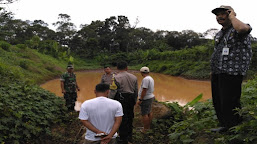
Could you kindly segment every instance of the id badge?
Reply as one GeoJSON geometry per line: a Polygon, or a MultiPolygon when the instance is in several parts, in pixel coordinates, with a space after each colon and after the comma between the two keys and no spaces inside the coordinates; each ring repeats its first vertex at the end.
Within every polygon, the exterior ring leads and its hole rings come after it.
{"type": "Polygon", "coordinates": [[[229,48],[225,47],[224,47],[222,51],[222,55],[229,55],[229,48]]]}

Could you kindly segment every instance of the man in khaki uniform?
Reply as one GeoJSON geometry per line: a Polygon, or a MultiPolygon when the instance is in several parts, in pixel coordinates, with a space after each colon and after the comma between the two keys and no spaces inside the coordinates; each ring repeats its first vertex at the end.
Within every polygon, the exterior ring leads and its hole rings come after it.
{"type": "Polygon", "coordinates": [[[109,84],[110,85],[112,81],[113,74],[114,74],[109,66],[104,66],[104,72],[105,72],[102,76],[100,84],[101,83],[109,84]]]}
{"type": "Polygon", "coordinates": [[[110,91],[108,97],[109,98],[114,99],[114,97],[117,91],[117,87],[116,86],[114,82],[113,84],[114,78],[114,77],[116,73],[112,72],[112,70],[110,66],[104,66],[104,70],[105,74],[102,75],[101,82],[99,83],[104,83],[110,85],[110,91]]]}
{"type": "Polygon", "coordinates": [[[120,126],[119,131],[120,139],[117,140],[118,144],[128,144],[128,142],[132,142],[132,134],[133,126],[132,126],[134,115],[134,106],[136,103],[138,95],[138,88],[137,77],[127,72],[128,68],[126,62],[119,62],[117,65],[118,73],[115,77],[115,80],[117,84],[118,88],[118,90],[116,94],[114,99],[118,101],[122,104],[123,110],[124,116],[123,114],[122,122],[120,126]]]}

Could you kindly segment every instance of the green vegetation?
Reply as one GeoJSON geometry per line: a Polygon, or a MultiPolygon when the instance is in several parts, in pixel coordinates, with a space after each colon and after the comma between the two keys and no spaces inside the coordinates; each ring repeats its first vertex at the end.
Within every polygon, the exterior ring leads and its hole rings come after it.
{"type": "Polygon", "coordinates": [[[60,124],[68,120],[67,117],[67,111],[65,107],[64,103],[62,99],[57,97],[53,94],[49,92],[44,90],[38,86],[28,84],[20,82],[14,82],[16,83],[1,84],[0,95],[1,95],[0,100],[1,101],[0,106],[1,115],[0,140],[1,142],[10,143],[20,143],[24,142],[35,143],[39,143],[45,141],[44,137],[51,135],[51,126],[55,124],[60,124]]]}
{"type": "Polygon", "coordinates": [[[75,137],[70,130],[69,124],[72,123],[71,120],[76,121],[73,114],[69,115],[63,99],[58,97],[54,94],[47,91],[41,88],[37,85],[54,78],[66,70],[66,66],[69,60],[74,63],[76,69],[80,70],[85,69],[93,69],[98,68],[98,64],[90,60],[82,60],[78,58],[74,58],[71,56],[54,58],[51,56],[40,53],[37,50],[31,49],[23,45],[18,45],[14,46],[4,41],[0,41],[0,77],[1,81],[0,86],[0,143],[51,143],[55,141],[66,143],[72,143],[75,137]],[[64,137],[69,135],[71,139],[64,137]],[[57,131],[56,129],[60,129],[61,126],[61,131],[57,131]],[[66,131],[70,131],[67,135],[66,131]]]}
{"type": "MultiPolygon", "coordinates": [[[[68,62],[74,63],[76,70],[92,69],[96,69],[105,64],[115,66],[119,60],[124,60],[128,62],[132,69],[138,69],[143,66],[148,66],[152,72],[155,72],[195,79],[208,79],[210,71],[210,58],[213,48],[213,41],[205,38],[206,34],[216,32],[216,29],[207,30],[203,35],[190,30],[185,30],[181,32],[173,31],[160,31],[154,32],[149,29],[142,27],[130,26],[129,19],[125,16],[112,16],[102,21],[98,20],[88,24],[82,25],[80,30],[77,31],[68,14],[59,14],[59,21],[55,22],[56,31],[49,29],[47,24],[41,20],[25,21],[13,19],[13,14],[0,7],[0,77],[1,81],[0,86],[0,144],[11,143],[77,143],[77,131],[81,126],[77,118],[78,113],[68,113],[67,109],[64,105],[64,100],[47,91],[43,90],[38,85],[46,81],[57,77],[64,71],[68,62]]],[[[257,116],[256,112],[257,98],[257,78],[255,77],[257,70],[257,47],[256,38],[252,37],[253,45],[253,54],[251,66],[246,79],[249,80],[244,86],[242,100],[242,109],[237,111],[243,116],[244,120],[242,124],[232,128],[229,132],[220,134],[216,133],[212,133],[208,130],[217,125],[217,119],[211,101],[199,102],[200,96],[193,101],[182,107],[176,103],[162,103],[169,107],[172,111],[172,116],[165,119],[157,119],[153,121],[152,130],[148,132],[145,136],[135,131],[135,140],[137,143],[162,144],[173,143],[177,144],[184,143],[200,143],[204,144],[209,143],[257,143],[257,116]]]]}
{"type": "MultiPolygon", "coordinates": [[[[152,49],[143,51],[141,50],[129,53],[123,53],[111,54],[108,56],[102,55],[97,57],[98,62],[99,60],[102,64],[106,63],[115,65],[115,62],[122,59],[128,61],[132,69],[139,70],[143,66],[148,66],[152,72],[162,73],[175,76],[182,76],[186,78],[193,79],[208,79],[210,75],[210,58],[213,51],[213,41],[209,41],[202,45],[195,46],[191,48],[187,48],[179,50],[173,51],[165,51],[161,52],[156,49],[152,49]]],[[[253,54],[250,69],[248,72],[247,79],[253,78],[257,70],[257,44],[256,42],[252,44],[253,54]]]]}
{"type": "MultiPolygon", "coordinates": [[[[183,107],[175,103],[163,103],[172,109],[172,116],[165,119],[157,119],[153,120],[152,129],[148,133],[144,135],[138,132],[135,136],[135,142],[143,144],[145,143],[152,144],[160,143],[158,144],[184,144],[188,143],[199,144],[233,144],[253,144],[257,143],[257,135],[256,137],[257,129],[257,106],[257,77],[252,80],[248,81],[243,87],[242,98],[241,97],[242,105],[242,109],[237,111],[243,118],[243,122],[239,125],[231,128],[230,131],[223,133],[214,133],[210,131],[210,129],[216,127],[218,122],[215,113],[211,100],[204,102],[192,102],[187,105],[183,107]]],[[[199,96],[198,96],[195,101],[199,100],[199,96]]]]}
{"type": "Polygon", "coordinates": [[[26,81],[30,81],[34,83],[42,83],[46,81],[54,78],[59,75],[66,70],[67,63],[70,62],[74,63],[76,70],[89,69],[94,69],[99,67],[96,61],[89,60],[84,60],[77,58],[74,59],[71,55],[67,55],[60,57],[55,58],[49,55],[46,55],[39,52],[37,50],[31,49],[23,45],[19,45],[15,46],[9,44],[8,42],[0,41],[0,69],[1,77],[12,79],[16,79],[26,81]]]}

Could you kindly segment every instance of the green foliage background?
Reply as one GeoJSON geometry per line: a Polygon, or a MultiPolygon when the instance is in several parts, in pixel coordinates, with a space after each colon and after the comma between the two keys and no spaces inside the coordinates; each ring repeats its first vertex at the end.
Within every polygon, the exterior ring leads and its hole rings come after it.
{"type": "MultiPolygon", "coordinates": [[[[127,61],[131,69],[139,70],[143,66],[148,66],[152,72],[155,72],[195,79],[208,79],[210,74],[210,58],[213,48],[213,40],[203,38],[205,34],[200,34],[190,30],[185,30],[181,32],[173,31],[161,31],[154,32],[147,28],[142,27],[138,28],[130,26],[129,19],[125,16],[112,16],[103,21],[97,20],[89,24],[82,25],[80,30],[77,31],[68,14],[59,14],[58,21],[53,25],[57,26],[56,31],[49,29],[47,24],[42,20],[26,21],[14,19],[13,14],[0,7],[0,77],[1,81],[0,86],[0,143],[75,143],[74,140],[68,139],[69,135],[62,133],[64,130],[58,128],[66,128],[72,134],[68,126],[73,122],[77,122],[77,115],[68,114],[62,98],[59,98],[53,94],[42,89],[38,85],[56,77],[65,71],[66,64],[70,62],[74,64],[76,70],[90,69],[96,69],[106,64],[116,66],[117,62],[121,60],[127,61]]],[[[181,106],[176,103],[163,103],[172,110],[171,117],[164,119],[153,120],[152,130],[145,135],[134,131],[134,138],[136,143],[163,144],[172,143],[170,144],[191,143],[195,144],[218,143],[240,143],[252,144],[257,143],[257,112],[257,80],[256,76],[257,68],[257,47],[256,38],[252,38],[252,42],[253,54],[251,66],[246,78],[247,82],[244,85],[242,95],[242,109],[237,112],[242,115],[244,119],[243,123],[233,128],[228,133],[211,133],[209,129],[217,125],[217,120],[211,101],[199,102],[200,96],[185,106],[181,106]]],[[[206,31],[212,33],[216,29],[211,29],[206,31]]]]}
{"type": "Polygon", "coordinates": [[[45,141],[43,137],[48,135],[51,136],[51,126],[55,124],[60,124],[67,120],[67,111],[65,107],[64,103],[62,99],[57,97],[53,94],[49,92],[44,90],[38,86],[34,85],[30,85],[22,82],[14,82],[16,83],[1,84],[0,93],[1,97],[0,98],[0,112],[1,119],[0,134],[0,141],[7,143],[21,143],[25,142],[34,143],[41,143],[45,141]]]}
{"type": "Polygon", "coordinates": [[[141,144],[147,143],[152,144],[188,144],[249,144],[253,144],[257,143],[257,112],[257,76],[252,80],[250,80],[246,83],[244,83],[241,101],[242,109],[237,111],[243,118],[243,122],[239,125],[231,128],[228,132],[220,133],[214,133],[209,130],[212,128],[217,127],[218,121],[211,100],[208,100],[204,102],[199,102],[199,96],[195,99],[193,103],[189,102],[190,105],[181,106],[177,103],[163,103],[171,109],[172,113],[170,117],[163,119],[154,119],[153,121],[151,130],[145,134],[139,133],[141,132],[136,132],[135,141],[141,144]]]}
{"type": "Polygon", "coordinates": [[[34,49],[31,49],[24,45],[17,45],[15,46],[3,41],[0,41],[0,77],[1,81],[0,86],[0,144],[9,143],[49,143],[49,141],[53,142],[57,139],[63,139],[64,136],[57,132],[53,132],[53,128],[57,125],[66,128],[71,119],[68,114],[67,108],[65,106],[65,101],[54,94],[47,91],[39,87],[38,84],[41,84],[56,77],[66,70],[66,66],[68,62],[72,62],[77,70],[98,68],[98,64],[90,60],[82,60],[78,58],[72,58],[72,56],[60,57],[55,58],[52,56],[43,54],[34,49]]]}
{"type": "MultiPolygon", "coordinates": [[[[208,78],[209,70],[209,64],[208,60],[211,52],[211,42],[205,45],[177,51],[169,51],[161,52],[155,49],[130,53],[118,53],[112,56],[102,55],[97,56],[95,60],[83,60],[76,57],[67,56],[63,59],[61,54],[56,58],[50,55],[43,54],[37,50],[28,48],[26,45],[10,45],[8,42],[0,41],[0,77],[2,81],[0,89],[0,124],[0,141],[6,143],[42,143],[46,138],[53,141],[57,139],[61,139],[62,135],[53,133],[53,128],[56,124],[65,126],[70,121],[63,99],[57,97],[53,94],[42,89],[37,85],[55,77],[65,70],[66,65],[70,60],[74,63],[76,69],[94,69],[99,68],[99,64],[103,64],[107,63],[115,65],[118,60],[127,60],[132,66],[132,68],[137,69],[143,65],[149,66],[152,71],[156,72],[193,78],[200,78],[204,79],[208,78]]],[[[227,133],[221,134],[211,133],[209,129],[217,125],[217,120],[211,101],[191,103],[190,107],[186,106],[182,107],[176,103],[165,103],[172,111],[172,116],[168,118],[155,120],[154,119],[152,129],[148,134],[147,138],[141,134],[135,131],[135,140],[139,143],[222,143],[233,143],[236,141],[240,143],[255,143],[257,139],[255,135],[257,127],[256,103],[257,95],[257,78],[254,78],[243,85],[242,109],[238,111],[244,118],[244,123],[233,128],[227,133]]],[[[252,65],[250,72],[254,74],[256,71],[256,56],[256,44],[253,44],[254,55],[252,61],[252,65]]]]}

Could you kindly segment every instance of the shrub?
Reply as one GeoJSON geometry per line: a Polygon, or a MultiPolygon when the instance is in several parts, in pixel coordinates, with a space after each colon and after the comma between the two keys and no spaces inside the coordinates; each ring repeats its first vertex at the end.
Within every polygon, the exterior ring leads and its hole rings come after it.
{"type": "Polygon", "coordinates": [[[4,41],[0,41],[0,47],[5,50],[8,51],[10,51],[11,44],[8,43],[4,41]]]}
{"type": "Polygon", "coordinates": [[[243,123],[233,127],[229,131],[222,133],[214,133],[210,132],[210,128],[217,127],[218,121],[211,100],[208,100],[204,102],[198,102],[200,94],[196,99],[189,103],[185,106],[180,106],[175,103],[163,103],[171,109],[171,115],[169,118],[154,120],[152,124],[151,129],[146,135],[136,136],[134,137],[139,144],[145,144],[143,143],[153,144],[157,143],[164,144],[179,144],[190,143],[195,144],[202,143],[200,144],[211,143],[225,143],[223,144],[238,143],[253,144],[257,143],[257,139],[256,135],[257,131],[257,106],[257,77],[254,79],[249,81],[243,86],[242,93],[241,104],[242,102],[242,109],[238,110],[239,114],[243,116],[243,123]]]}
{"type": "Polygon", "coordinates": [[[66,112],[67,110],[62,99],[57,97],[53,94],[43,89],[38,86],[33,85],[29,85],[25,83],[16,81],[16,82],[5,84],[1,84],[0,93],[1,97],[0,98],[0,124],[1,122],[0,131],[0,142],[5,143],[35,143],[42,142],[42,136],[47,135],[51,135],[51,126],[54,124],[59,124],[65,120],[66,112]]]}
{"type": "Polygon", "coordinates": [[[28,62],[25,60],[21,60],[19,66],[20,64],[20,67],[24,69],[28,69],[28,62]]]}
{"type": "Polygon", "coordinates": [[[28,47],[24,44],[17,44],[16,47],[17,47],[24,50],[25,49],[28,47]]]}

